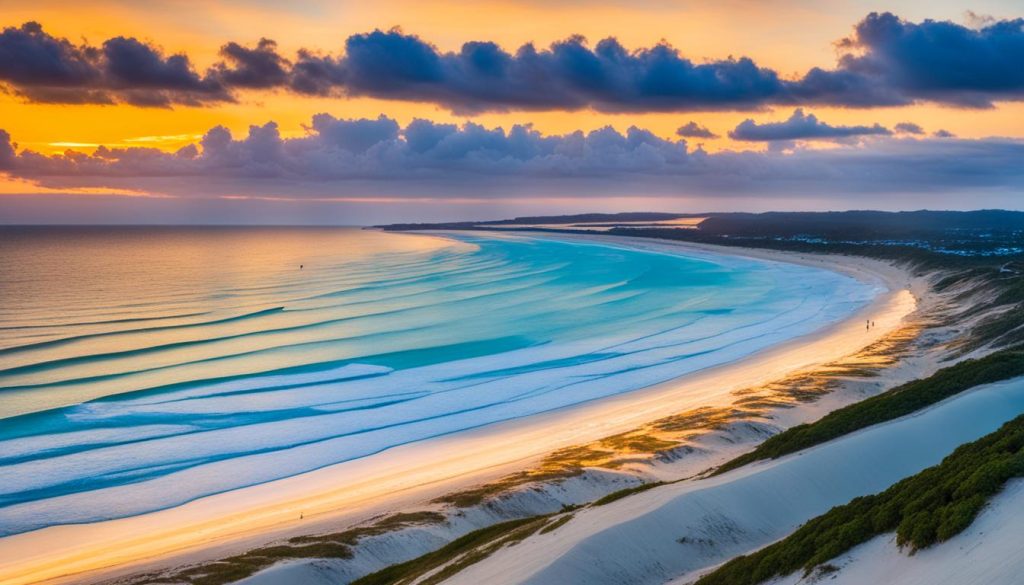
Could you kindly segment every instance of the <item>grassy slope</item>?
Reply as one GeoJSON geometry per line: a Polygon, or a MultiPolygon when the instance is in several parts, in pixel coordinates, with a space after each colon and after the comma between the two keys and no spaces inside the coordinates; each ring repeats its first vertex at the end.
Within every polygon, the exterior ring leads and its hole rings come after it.
{"type": "Polygon", "coordinates": [[[384,518],[371,525],[354,528],[341,532],[319,535],[302,536],[289,539],[287,543],[265,546],[216,561],[188,567],[166,574],[148,574],[129,581],[135,585],[178,583],[189,583],[193,585],[224,585],[247,577],[278,562],[286,560],[315,558],[332,559],[350,559],[353,555],[351,547],[357,544],[361,539],[408,527],[438,524],[445,521],[445,517],[437,512],[419,512],[394,514],[384,518]]]}
{"type": "Polygon", "coordinates": [[[798,425],[768,439],[755,449],[724,464],[715,471],[716,475],[758,460],[773,459],[817,445],[869,426],[901,417],[936,403],[975,386],[1024,375],[1024,349],[1014,348],[999,351],[979,359],[967,360],[940,370],[928,378],[909,382],[876,396],[834,411],[813,423],[798,425]]]}
{"type": "Polygon", "coordinates": [[[961,446],[939,464],[901,481],[879,494],[857,498],[809,521],[790,536],[755,553],[735,558],[699,580],[697,585],[754,585],[774,577],[787,575],[802,569],[807,574],[821,564],[878,535],[895,531],[899,545],[915,550],[927,547],[950,538],[968,527],[990,498],[1001,490],[1008,479],[1024,476],[1024,415],[1004,424],[1001,429],[974,442],[961,446]]]}
{"type": "Polygon", "coordinates": [[[503,546],[511,546],[547,527],[550,532],[552,524],[562,524],[569,521],[558,517],[551,523],[552,515],[530,517],[508,521],[476,530],[458,538],[441,548],[406,562],[394,565],[356,580],[350,585],[401,585],[420,580],[421,585],[432,585],[440,582],[465,568],[482,560],[503,546]]]}

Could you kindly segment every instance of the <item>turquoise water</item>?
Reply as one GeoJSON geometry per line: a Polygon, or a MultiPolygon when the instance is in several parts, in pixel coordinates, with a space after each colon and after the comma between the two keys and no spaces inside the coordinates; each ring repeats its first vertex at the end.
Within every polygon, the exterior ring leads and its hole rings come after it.
{"type": "Polygon", "coordinates": [[[60,524],[96,521],[162,509],[208,495],[286,477],[424,439],[556,409],[636,389],[740,357],[839,320],[870,300],[874,290],[845,276],[806,267],[703,254],[684,257],[597,244],[508,235],[460,234],[450,237],[317,228],[39,228],[2,231],[0,287],[0,535],[60,524]]]}

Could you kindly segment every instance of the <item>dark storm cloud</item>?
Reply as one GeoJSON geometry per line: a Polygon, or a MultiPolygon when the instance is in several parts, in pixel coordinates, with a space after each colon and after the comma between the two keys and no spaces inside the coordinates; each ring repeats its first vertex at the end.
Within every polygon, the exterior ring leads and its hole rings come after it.
{"type": "Polygon", "coordinates": [[[815,67],[796,79],[785,79],[750,56],[697,62],[665,43],[630,51],[612,36],[593,44],[575,35],[542,48],[528,43],[511,52],[490,41],[467,42],[455,51],[441,51],[421,38],[396,29],[351,35],[339,55],[305,48],[289,58],[279,52],[274,41],[264,38],[253,48],[231,41],[221,48],[221,60],[201,74],[184,54],[169,55],[135,38],[116,37],[98,46],[78,44],[48,34],[35,22],[0,32],[0,80],[28,99],[53,102],[131,103],[136,105],[205,104],[236,99],[238,91],[269,88],[317,96],[357,96],[432,103],[462,113],[514,110],[574,110],[587,108],[610,112],[753,110],[772,105],[822,104],[856,107],[899,106],[925,101],[986,108],[996,101],[1024,99],[1024,19],[982,21],[977,29],[946,21],[907,22],[890,13],[871,13],[855,26],[853,34],[839,42],[840,57],[834,68],[815,67]]]}
{"type": "Polygon", "coordinates": [[[113,93],[120,93],[122,99],[134,105],[149,106],[164,106],[174,103],[197,105],[207,101],[221,101],[229,99],[226,90],[218,80],[208,77],[202,77],[195,72],[187,56],[183,55],[164,56],[160,51],[133,38],[117,37],[105,42],[103,46],[103,58],[99,61],[104,81],[113,93]]]}
{"type": "Polygon", "coordinates": [[[750,57],[695,63],[667,44],[630,51],[613,38],[604,39],[592,47],[581,37],[571,37],[543,49],[527,43],[511,54],[490,41],[465,43],[458,52],[442,52],[416,36],[396,30],[349,36],[343,56],[300,54],[291,85],[296,91],[324,95],[337,94],[431,102],[462,112],[519,109],[595,109],[603,111],[672,111],[753,109],[771,104],[823,104],[855,107],[902,106],[925,100],[968,106],[989,106],[993,100],[1016,100],[1024,95],[1024,32],[1021,19],[993,22],[977,30],[947,21],[907,22],[890,13],[872,13],[856,25],[853,35],[838,44],[843,52],[835,69],[813,68],[797,80],[783,80],[775,71],[759,66],[750,57]]]}
{"type": "Polygon", "coordinates": [[[397,30],[349,36],[343,56],[300,53],[290,86],[301,93],[352,95],[437,103],[456,111],[591,108],[604,111],[670,111],[755,109],[770,104],[823,104],[855,107],[902,106],[925,100],[980,108],[999,100],[1016,100],[1024,97],[1024,19],[993,21],[977,29],[946,21],[907,22],[890,13],[872,13],[856,25],[853,35],[837,43],[842,53],[835,69],[814,68],[796,80],[783,80],[775,71],[759,66],[750,57],[695,63],[667,44],[630,51],[610,37],[591,46],[581,37],[570,37],[543,49],[527,43],[511,54],[492,42],[469,42],[456,52],[441,52],[420,38],[397,30]]]}
{"type": "Polygon", "coordinates": [[[804,77],[796,81],[788,82],[786,86],[787,93],[779,98],[778,103],[833,105],[858,108],[864,108],[894,106],[906,106],[914,103],[914,99],[895,88],[884,84],[878,79],[868,75],[843,69],[827,70],[814,67],[804,77]]]}
{"type": "Polygon", "coordinates": [[[667,44],[629,52],[613,38],[604,39],[591,48],[582,37],[571,37],[542,50],[529,43],[510,54],[492,42],[466,42],[458,52],[441,52],[419,38],[393,29],[348,37],[344,56],[338,57],[301,53],[296,63],[291,87],[299,92],[326,95],[335,93],[356,96],[435,102],[460,112],[519,109],[578,109],[588,107],[608,111],[668,111],[688,109],[742,109],[755,107],[781,91],[782,84],[774,72],[757,66],[749,59],[733,59],[697,64],[685,58],[667,44]]]}
{"type": "Polygon", "coordinates": [[[0,130],[0,171],[5,171],[12,168],[17,161],[17,155],[15,151],[15,145],[12,143],[10,134],[4,130],[0,130]]]}
{"type": "Polygon", "coordinates": [[[839,71],[857,75],[876,82],[910,99],[935,101],[973,107],[986,107],[996,100],[1019,100],[1024,94],[1024,19],[992,21],[977,29],[946,21],[926,20],[920,23],[908,22],[891,13],[872,13],[856,25],[854,35],[840,43],[840,47],[851,51],[840,58],[839,71]]]}
{"type": "Polygon", "coordinates": [[[76,45],[67,40],[54,37],[45,32],[38,23],[30,22],[18,27],[9,27],[0,32],[0,81],[9,85],[15,92],[32,101],[52,103],[93,103],[108,104],[120,102],[143,106],[167,106],[173,104],[196,105],[232,99],[225,88],[216,78],[198,75],[187,56],[178,54],[166,56],[158,49],[133,38],[118,37],[107,40],[102,46],[76,45]]]}
{"type": "Polygon", "coordinates": [[[277,52],[276,42],[262,37],[255,48],[248,48],[231,41],[221,48],[220,54],[227,61],[216,64],[217,75],[225,84],[233,87],[259,89],[278,87],[288,83],[290,73],[291,63],[277,52]]]}
{"type": "Polygon", "coordinates": [[[709,139],[718,138],[718,136],[705,127],[700,125],[693,121],[691,121],[677,129],[676,134],[682,137],[701,138],[705,138],[709,139]]]}
{"type": "Polygon", "coordinates": [[[88,84],[97,80],[100,75],[94,64],[99,55],[98,49],[73,46],[67,39],[58,39],[46,34],[38,23],[30,22],[18,28],[9,27],[0,32],[0,76],[3,80],[19,85],[41,85],[57,87],[70,87],[88,84]]]}
{"type": "Polygon", "coordinates": [[[746,119],[729,132],[730,139],[746,141],[784,141],[807,140],[841,140],[870,135],[890,135],[891,131],[877,123],[871,126],[834,126],[821,121],[813,114],[805,114],[802,109],[796,109],[788,120],[781,122],[759,124],[751,119],[746,119]]]}

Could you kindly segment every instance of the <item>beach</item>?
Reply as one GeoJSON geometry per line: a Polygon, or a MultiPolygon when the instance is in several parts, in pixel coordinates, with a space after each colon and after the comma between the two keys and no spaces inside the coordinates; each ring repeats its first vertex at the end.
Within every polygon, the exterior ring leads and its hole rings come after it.
{"type": "Polygon", "coordinates": [[[870,303],[838,323],[726,363],[706,368],[667,382],[546,412],[396,447],[375,454],[287,478],[197,499],[176,507],[141,515],[87,524],[55,526],[0,539],[0,581],[13,584],[55,580],[93,581],[156,567],[189,563],[215,558],[290,535],[305,534],[351,525],[386,512],[404,509],[528,466],[552,451],[626,431],[674,412],[728,403],[736,390],[762,385],[790,374],[848,356],[896,331],[929,292],[922,281],[912,279],[906,271],[880,261],[851,257],[819,256],[598,236],[581,236],[576,239],[607,243],[660,253],[712,253],[821,268],[845,274],[882,290],[870,303]]]}
{"type": "Polygon", "coordinates": [[[952,2],[615,2],[266,2],[1,0],[6,18],[0,34],[0,292],[0,585],[1024,585],[1024,531],[1005,518],[1024,514],[1024,59],[1024,0],[989,0],[964,7],[952,2]]]}

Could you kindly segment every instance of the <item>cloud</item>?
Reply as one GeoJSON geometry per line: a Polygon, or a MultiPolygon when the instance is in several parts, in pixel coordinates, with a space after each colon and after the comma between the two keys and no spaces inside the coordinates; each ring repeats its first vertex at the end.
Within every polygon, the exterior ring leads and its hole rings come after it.
{"type": "Polygon", "coordinates": [[[90,83],[96,80],[100,74],[93,65],[97,56],[97,49],[87,49],[75,46],[65,39],[57,39],[43,32],[39,23],[29,22],[19,28],[9,27],[0,32],[0,75],[4,80],[17,84],[40,84],[64,87],[90,83]]]}
{"type": "Polygon", "coordinates": [[[17,163],[16,145],[12,143],[10,134],[4,130],[0,130],[0,171],[5,171],[13,168],[16,161],[17,163]]]}
{"type": "Polygon", "coordinates": [[[286,182],[326,182],[368,179],[385,181],[415,178],[444,180],[453,175],[492,176],[499,175],[550,176],[601,176],[633,172],[653,172],[683,162],[688,155],[685,143],[664,140],[645,130],[631,128],[624,134],[610,128],[545,137],[531,127],[516,125],[508,131],[469,123],[459,126],[415,120],[403,129],[391,118],[345,120],[318,113],[307,128],[307,137],[283,139],[275,122],[251,126],[247,136],[236,140],[227,129],[218,126],[208,131],[198,143],[170,153],[147,147],[115,148],[99,147],[92,155],[72,150],[52,157],[28,150],[16,153],[8,135],[1,135],[0,162],[11,175],[65,187],[78,183],[107,186],[122,185],[121,179],[151,179],[212,177],[238,179],[279,179],[286,182]]]}
{"type": "Polygon", "coordinates": [[[814,70],[800,82],[799,94],[814,102],[856,106],[897,104],[918,101],[931,101],[969,107],[991,107],[994,101],[1024,99],[1024,32],[1024,19],[1002,20],[974,19],[977,29],[947,21],[925,20],[919,23],[905,21],[890,12],[870,14],[856,25],[853,35],[839,42],[838,47],[844,52],[835,71],[814,70]]]}
{"type": "Polygon", "coordinates": [[[457,52],[443,52],[418,37],[396,29],[350,36],[344,54],[335,56],[301,52],[290,87],[304,94],[361,96],[436,103],[458,112],[591,108],[602,111],[676,111],[743,110],[781,104],[823,104],[856,107],[901,106],[927,101],[986,108],[994,101],[1024,99],[1024,19],[988,22],[978,30],[946,21],[907,22],[890,13],[871,13],[855,26],[853,35],[837,43],[842,53],[834,69],[815,67],[799,78],[791,81],[745,57],[696,63],[665,43],[630,51],[610,36],[591,47],[583,37],[573,36],[541,49],[529,43],[510,53],[492,42],[468,42],[457,52]]]}
{"type": "Polygon", "coordinates": [[[759,124],[751,119],[746,119],[729,132],[730,139],[745,141],[840,140],[871,135],[890,135],[891,131],[877,123],[871,126],[833,126],[821,121],[813,114],[804,114],[803,110],[798,108],[793,113],[790,118],[782,122],[759,124]]]}
{"type": "Polygon", "coordinates": [[[993,16],[985,14],[980,14],[970,10],[966,10],[964,16],[968,26],[975,29],[979,29],[993,24],[997,22],[997,19],[993,16]]]}
{"type": "Polygon", "coordinates": [[[834,68],[815,67],[797,79],[786,79],[747,56],[696,62],[666,43],[630,50],[612,36],[593,45],[575,35],[542,48],[528,43],[511,52],[488,40],[467,42],[457,51],[442,51],[421,38],[396,29],[349,35],[341,55],[301,48],[291,59],[279,53],[275,41],[265,38],[252,48],[231,41],[222,46],[219,62],[200,74],[185,54],[166,55],[158,48],[130,37],[115,37],[98,46],[78,44],[48,34],[35,22],[0,32],[0,80],[28,100],[66,103],[128,103],[141,106],[202,105],[234,100],[241,91],[276,89],[302,95],[374,98],[435,103],[452,111],[469,114],[488,111],[593,109],[608,112],[667,112],[759,109],[772,105],[824,104],[857,107],[898,106],[927,101],[984,108],[999,100],[1024,100],[1024,20],[977,20],[978,29],[946,21],[907,22],[890,13],[871,13],[856,25],[852,35],[838,42],[841,54],[834,68]]]}
{"type": "Polygon", "coordinates": [[[925,134],[923,129],[919,124],[908,122],[904,122],[895,124],[894,129],[897,133],[918,135],[925,134]]]}
{"type": "MultiPolygon", "coordinates": [[[[196,143],[172,153],[150,148],[98,148],[92,153],[71,150],[55,156],[17,148],[7,134],[0,132],[0,172],[52,190],[104,189],[164,194],[187,200],[218,199],[326,200],[353,197],[368,201],[397,197],[445,200],[552,196],[581,199],[606,196],[800,197],[837,198],[857,194],[913,194],[917,197],[934,197],[968,190],[975,196],[1001,194],[1005,202],[1014,202],[1024,184],[1024,142],[1015,140],[981,140],[879,137],[869,143],[826,149],[795,148],[786,152],[727,151],[713,154],[687,147],[685,139],[665,139],[636,126],[621,132],[610,127],[545,136],[526,124],[505,130],[472,123],[458,125],[416,120],[403,127],[388,117],[347,120],[320,113],[309,123],[306,136],[283,138],[275,122],[251,126],[246,136],[236,137],[223,127],[212,128],[196,143]]],[[[755,126],[763,132],[786,124],[755,126]]],[[[806,123],[811,116],[793,117],[806,123]]],[[[820,133],[821,121],[811,124],[820,133]]]]}
{"type": "Polygon", "coordinates": [[[313,118],[310,128],[327,145],[336,147],[352,153],[364,153],[378,145],[385,144],[392,144],[399,139],[400,127],[397,122],[382,115],[375,120],[364,119],[350,120],[339,120],[327,114],[317,114],[313,118]]]}
{"type": "Polygon", "coordinates": [[[774,72],[757,66],[749,58],[731,59],[695,64],[666,44],[630,52],[614,38],[604,39],[591,48],[583,37],[573,36],[541,50],[528,43],[511,54],[492,42],[468,42],[458,52],[442,52],[418,37],[397,30],[379,31],[348,37],[344,56],[335,57],[303,52],[299,54],[291,87],[298,92],[322,95],[337,94],[441,103],[452,110],[466,113],[516,109],[531,110],[592,108],[604,111],[670,111],[690,109],[745,109],[755,107],[782,89],[782,83],[774,72]]]}
{"type": "Polygon", "coordinates": [[[197,75],[186,55],[163,56],[159,50],[133,38],[117,37],[104,42],[103,56],[98,63],[102,69],[104,82],[111,92],[123,96],[124,100],[135,105],[154,106],[164,106],[174,103],[196,105],[208,101],[223,101],[229,99],[225,89],[218,80],[197,75]]]}
{"type": "Polygon", "coordinates": [[[681,137],[702,138],[713,139],[718,137],[718,136],[705,127],[700,125],[693,121],[691,121],[677,129],[676,134],[681,137]]]}
{"type": "Polygon", "coordinates": [[[9,27],[0,32],[0,82],[6,83],[18,94],[32,101],[48,103],[127,103],[140,106],[199,105],[232,99],[224,85],[214,77],[198,75],[188,57],[182,54],[166,56],[159,49],[133,38],[118,37],[107,40],[102,46],[76,45],[65,39],[53,37],[44,31],[39,23],[29,22],[17,28],[9,27]]]}
{"type": "Polygon", "coordinates": [[[215,66],[217,77],[228,86],[239,88],[262,89],[278,87],[289,82],[291,63],[277,52],[276,42],[262,37],[255,48],[244,47],[234,42],[227,43],[220,49],[220,55],[227,61],[219,63],[215,66]]]}
{"type": "Polygon", "coordinates": [[[933,133],[933,136],[937,138],[955,138],[955,134],[944,129],[939,129],[933,133]]]}

